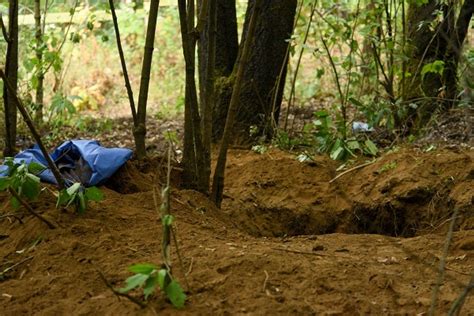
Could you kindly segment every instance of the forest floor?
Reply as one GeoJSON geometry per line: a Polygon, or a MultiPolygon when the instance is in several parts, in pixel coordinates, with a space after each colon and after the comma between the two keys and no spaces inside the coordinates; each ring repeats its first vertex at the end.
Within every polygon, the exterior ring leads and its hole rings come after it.
{"type": "MultiPolygon", "coordinates": [[[[292,154],[274,148],[262,154],[236,148],[229,152],[224,201],[220,211],[202,194],[181,188],[179,167],[173,168],[171,212],[176,216],[176,230],[183,268],[173,251],[174,274],[188,292],[188,300],[180,315],[228,315],[232,314],[269,315],[355,315],[359,314],[392,315],[425,315],[430,308],[433,288],[438,281],[438,270],[453,212],[458,211],[454,234],[446,258],[446,268],[439,294],[437,314],[445,314],[468,284],[474,269],[474,151],[471,145],[438,145],[434,146],[400,146],[385,153],[371,162],[361,159],[351,166],[365,165],[340,175],[339,164],[322,155],[301,163],[292,154]]],[[[22,224],[12,217],[0,217],[0,286],[1,315],[167,315],[179,313],[158,293],[150,298],[148,306],[144,311],[126,299],[115,296],[99,277],[101,272],[114,287],[123,287],[129,265],[142,262],[160,263],[161,222],[153,201],[153,186],[160,188],[166,163],[162,157],[156,156],[143,162],[129,161],[103,188],[105,199],[92,205],[84,215],[77,215],[71,210],[57,210],[49,189],[31,206],[59,226],[52,231],[31,216],[21,215],[22,224]]],[[[474,300],[472,294],[465,302],[461,315],[472,315],[474,300]]],[[[10,213],[7,195],[0,195],[0,210],[2,214],[10,213]]],[[[110,136],[108,145],[116,142],[110,136]]]]}

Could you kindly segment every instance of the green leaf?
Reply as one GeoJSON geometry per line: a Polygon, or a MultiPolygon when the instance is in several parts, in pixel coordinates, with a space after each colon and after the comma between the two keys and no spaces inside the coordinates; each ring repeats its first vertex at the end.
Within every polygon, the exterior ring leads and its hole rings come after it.
{"type": "Polygon", "coordinates": [[[70,196],[71,196],[79,191],[81,187],[81,184],[79,183],[75,183],[72,185],[66,190],[69,195],[70,196]]]}
{"type": "Polygon", "coordinates": [[[364,143],[366,147],[367,151],[370,155],[375,156],[377,155],[378,151],[377,147],[371,140],[367,139],[364,143]]]}
{"type": "Polygon", "coordinates": [[[174,280],[166,287],[165,292],[167,296],[171,302],[176,308],[180,308],[184,307],[185,299],[186,301],[186,296],[183,290],[179,284],[175,281],[174,280]]]}
{"type": "Polygon", "coordinates": [[[434,62],[430,63],[424,65],[421,71],[421,75],[423,79],[427,73],[435,73],[441,75],[444,71],[445,64],[444,61],[440,60],[435,60],[434,62]]]}
{"type": "Polygon", "coordinates": [[[65,204],[69,201],[70,196],[67,192],[66,189],[64,189],[60,191],[58,197],[56,207],[58,207],[65,204]]]}
{"type": "Polygon", "coordinates": [[[17,198],[13,197],[11,197],[10,201],[12,206],[14,209],[18,209],[19,208],[21,204],[17,198]]]}
{"type": "Polygon", "coordinates": [[[118,290],[118,291],[122,293],[126,293],[138,287],[139,287],[143,286],[146,281],[149,277],[148,275],[142,274],[136,274],[126,279],[126,285],[125,287],[118,290]]]}
{"type": "Polygon", "coordinates": [[[133,265],[128,268],[129,271],[138,274],[143,274],[150,275],[153,271],[158,270],[158,267],[156,265],[148,263],[144,263],[142,264],[137,264],[133,265]]]}
{"type": "Polygon", "coordinates": [[[158,277],[156,276],[152,276],[154,277],[150,277],[147,279],[143,288],[144,295],[145,297],[145,301],[148,297],[148,296],[154,293],[157,285],[158,285],[158,277]]]}
{"type": "Polygon", "coordinates": [[[44,171],[47,168],[42,165],[38,163],[32,162],[28,165],[28,172],[30,172],[32,174],[37,175],[44,171]]]}
{"type": "Polygon", "coordinates": [[[344,148],[341,146],[337,148],[331,152],[330,157],[331,159],[336,160],[340,159],[340,156],[341,158],[344,151],[344,148]]]}
{"type": "Polygon", "coordinates": [[[356,150],[360,149],[360,145],[358,141],[356,140],[352,140],[347,142],[347,147],[351,150],[356,150]]]}
{"type": "MultiPolygon", "coordinates": [[[[32,200],[36,198],[39,194],[40,190],[39,183],[39,181],[37,182],[31,178],[27,177],[25,181],[22,186],[22,193],[27,199],[32,200]]],[[[30,174],[27,175],[30,175],[34,177],[34,176],[30,174]]]]}
{"type": "Polygon", "coordinates": [[[10,179],[7,177],[0,177],[0,191],[2,191],[8,189],[10,185],[10,179]]]}
{"type": "Polygon", "coordinates": [[[86,188],[85,193],[85,197],[89,200],[97,202],[102,201],[104,198],[104,196],[101,190],[95,186],[93,187],[86,188]]]}
{"type": "Polygon", "coordinates": [[[349,100],[350,101],[355,105],[361,108],[364,108],[364,104],[358,100],[354,98],[350,97],[349,100]]]}
{"type": "Polygon", "coordinates": [[[174,220],[174,217],[171,215],[165,215],[164,217],[163,215],[162,222],[164,226],[171,226],[174,220]]]}
{"type": "Polygon", "coordinates": [[[158,271],[157,277],[158,283],[161,289],[163,289],[165,284],[165,282],[168,272],[166,269],[162,269],[158,271]]]}
{"type": "Polygon", "coordinates": [[[27,177],[26,180],[28,180],[38,184],[40,183],[40,178],[37,176],[31,173],[27,173],[26,176],[27,177]]]}
{"type": "Polygon", "coordinates": [[[83,192],[78,192],[76,196],[77,202],[77,211],[81,214],[82,214],[86,211],[87,207],[87,203],[84,196],[83,192]]]}

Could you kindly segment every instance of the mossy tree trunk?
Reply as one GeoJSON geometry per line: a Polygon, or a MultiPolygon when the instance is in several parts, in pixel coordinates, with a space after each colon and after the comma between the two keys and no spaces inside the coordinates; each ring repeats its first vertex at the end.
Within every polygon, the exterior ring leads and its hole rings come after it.
{"type": "MultiPolygon", "coordinates": [[[[248,65],[245,72],[241,91],[239,95],[239,104],[233,130],[233,143],[245,144],[252,141],[254,137],[263,135],[268,136],[272,135],[274,125],[278,122],[286,73],[288,40],[292,33],[297,4],[297,0],[285,0],[279,1],[263,0],[262,14],[256,26],[255,39],[252,45],[248,65]],[[250,135],[251,127],[255,127],[255,131],[250,135]],[[278,80],[281,73],[282,79],[278,80]]],[[[231,75],[225,79],[218,77],[216,86],[217,100],[217,106],[213,123],[213,134],[214,140],[220,139],[224,129],[224,123],[223,116],[227,111],[233,83],[235,76],[231,75]]],[[[244,43],[254,6],[255,0],[251,0],[248,5],[241,44],[244,43]]]]}
{"type": "Polygon", "coordinates": [[[43,36],[41,18],[41,0],[35,0],[34,5],[35,32],[36,48],[36,55],[38,66],[37,74],[36,75],[37,81],[36,85],[35,106],[35,122],[37,125],[42,123],[43,119],[43,108],[44,84],[43,49],[43,36]]]}
{"type": "MultiPolygon", "coordinates": [[[[227,109],[232,91],[232,83],[228,86],[226,91],[222,91],[222,82],[227,82],[234,68],[238,53],[239,48],[238,39],[236,9],[236,4],[235,0],[229,0],[227,1],[217,1],[216,10],[215,43],[215,47],[214,76],[215,88],[212,109],[212,125],[211,130],[213,142],[217,140],[216,134],[222,135],[225,120],[227,113],[227,109]],[[219,129],[214,132],[214,128],[219,129]]],[[[206,97],[207,67],[209,52],[209,25],[201,32],[200,36],[198,49],[201,110],[205,102],[206,97]]]]}
{"type": "Polygon", "coordinates": [[[426,124],[435,112],[444,111],[456,104],[458,71],[458,66],[464,41],[466,37],[474,9],[474,1],[466,0],[462,3],[461,8],[456,7],[460,4],[454,0],[443,4],[435,0],[431,0],[427,3],[422,5],[411,3],[408,10],[407,21],[407,33],[411,43],[407,51],[407,56],[411,56],[407,69],[410,74],[404,84],[407,88],[403,99],[417,103],[417,109],[409,108],[409,125],[412,129],[416,129],[426,124]],[[441,73],[429,72],[422,76],[421,74],[423,67],[436,61],[444,62],[444,69],[441,73]],[[437,11],[442,12],[444,18],[437,24],[435,20],[437,11]],[[457,11],[461,12],[456,17],[457,11]]]}
{"type": "Polygon", "coordinates": [[[9,10],[8,31],[2,29],[7,45],[5,71],[5,75],[10,83],[14,91],[8,91],[6,85],[4,85],[3,94],[5,121],[5,127],[6,131],[5,136],[5,147],[3,153],[5,157],[9,156],[13,156],[17,153],[16,146],[16,139],[17,109],[15,103],[15,96],[17,92],[18,83],[18,0],[9,0],[9,10]]]}

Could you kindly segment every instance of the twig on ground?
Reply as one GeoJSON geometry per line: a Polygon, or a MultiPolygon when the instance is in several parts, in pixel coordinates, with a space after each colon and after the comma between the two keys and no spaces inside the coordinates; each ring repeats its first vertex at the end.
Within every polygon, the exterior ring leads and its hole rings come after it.
{"type": "Polygon", "coordinates": [[[460,312],[464,304],[466,298],[470,292],[470,291],[474,289],[474,271],[471,275],[471,278],[469,282],[461,294],[453,303],[448,313],[448,316],[460,315],[460,312]]]}
{"type": "Polygon", "coordinates": [[[269,277],[269,275],[267,271],[265,270],[264,269],[265,277],[263,285],[263,292],[266,292],[266,288],[269,277]]]}
{"type": "Polygon", "coordinates": [[[442,256],[439,263],[438,274],[437,280],[435,285],[433,289],[431,304],[429,312],[429,316],[434,316],[438,298],[440,286],[442,285],[444,279],[446,264],[446,260],[451,242],[453,234],[455,224],[457,216],[458,216],[459,208],[455,208],[448,231],[446,237],[445,243],[442,256]]]}
{"type": "Polygon", "coordinates": [[[25,262],[30,260],[34,258],[34,256],[30,256],[18,262],[7,268],[0,273],[0,278],[1,278],[7,273],[12,270],[16,267],[25,262]]]}
{"type": "Polygon", "coordinates": [[[270,248],[272,249],[280,251],[282,251],[299,254],[311,255],[318,256],[328,256],[327,254],[323,254],[311,252],[303,251],[288,249],[273,247],[275,248],[270,248]]]}
{"type": "Polygon", "coordinates": [[[120,292],[114,288],[106,278],[102,272],[97,270],[98,273],[100,277],[105,284],[116,296],[121,297],[127,298],[129,300],[142,308],[146,308],[147,306],[147,304],[136,298],[132,296],[127,293],[124,293],[120,292]]]}
{"type": "Polygon", "coordinates": [[[23,220],[22,222],[21,218],[18,217],[18,214],[14,214],[13,213],[9,214],[5,214],[0,216],[0,219],[4,218],[8,218],[12,217],[19,221],[22,225],[23,224],[23,220]]]}
{"type": "Polygon", "coordinates": [[[184,280],[186,284],[187,289],[188,293],[190,291],[190,287],[188,281],[186,273],[183,271],[185,271],[184,266],[181,255],[180,253],[176,235],[176,230],[171,226],[170,225],[171,235],[176,248],[177,258],[178,256],[178,261],[180,265],[180,267],[184,276],[184,280]]]}
{"type": "Polygon", "coordinates": [[[188,275],[192,272],[194,259],[193,260],[193,256],[191,259],[191,262],[189,266],[188,270],[185,275],[187,276],[188,275]]]}
{"type": "Polygon", "coordinates": [[[23,205],[28,212],[39,219],[43,222],[51,229],[55,229],[57,227],[41,215],[33,210],[33,208],[22,198],[20,196],[13,188],[9,188],[9,191],[13,197],[14,197],[19,201],[21,205],[23,205]]]}
{"type": "Polygon", "coordinates": [[[334,182],[336,180],[346,174],[351,172],[362,168],[372,164],[376,162],[377,160],[375,159],[373,160],[365,163],[354,167],[343,172],[338,175],[328,182],[330,183],[334,182]]]}

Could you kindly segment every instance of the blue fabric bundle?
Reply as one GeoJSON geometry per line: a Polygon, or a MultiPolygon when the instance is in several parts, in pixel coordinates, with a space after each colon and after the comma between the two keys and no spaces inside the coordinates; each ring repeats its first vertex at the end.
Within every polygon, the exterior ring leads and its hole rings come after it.
{"type": "MultiPolygon", "coordinates": [[[[131,158],[132,154],[132,150],[121,148],[108,148],[102,147],[96,140],[70,140],[65,142],[58,147],[51,153],[51,157],[58,167],[68,186],[78,182],[87,187],[101,184],[114,174],[117,170],[131,158]]],[[[33,148],[21,152],[14,157],[15,164],[23,161],[27,164],[34,162],[43,165],[46,169],[48,166],[46,160],[38,146],[36,144],[33,148]]],[[[49,167],[38,175],[42,181],[57,184],[57,182],[49,167]]],[[[6,166],[0,166],[0,175],[6,171],[6,166]]]]}

